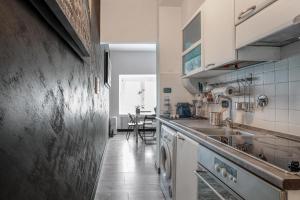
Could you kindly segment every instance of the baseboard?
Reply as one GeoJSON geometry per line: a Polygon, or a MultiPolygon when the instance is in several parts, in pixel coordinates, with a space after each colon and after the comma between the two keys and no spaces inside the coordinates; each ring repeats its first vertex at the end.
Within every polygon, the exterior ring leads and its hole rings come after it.
{"type": "Polygon", "coordinates": [[[100,168],[98,173],[97,175],[96,182],[94,186],[92,195],[91,196],[90,200],[94,200],[95,198],[96,193],[99,182],[101,176],[103,163],[104,161],[104,157],[106,153],[107,149],[107,147],[108,139],[105,144],[105,145],[102,156],[100,164],[100,168]]]}

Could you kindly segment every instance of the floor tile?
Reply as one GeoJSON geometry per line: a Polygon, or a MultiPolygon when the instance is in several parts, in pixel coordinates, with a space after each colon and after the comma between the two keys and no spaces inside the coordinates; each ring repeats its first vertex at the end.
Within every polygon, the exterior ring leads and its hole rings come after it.
{"type": "Polygon", "coordinates": [[[118,135],[108,141],[100,178],[97,190],[95,200],[163,200],[164,198],[159,185],[159,176],[155,169],[155,145],[145,145],[140,140],[137,146],[134,139],[132,136],[128,142],[124,135],[118,135]]]}

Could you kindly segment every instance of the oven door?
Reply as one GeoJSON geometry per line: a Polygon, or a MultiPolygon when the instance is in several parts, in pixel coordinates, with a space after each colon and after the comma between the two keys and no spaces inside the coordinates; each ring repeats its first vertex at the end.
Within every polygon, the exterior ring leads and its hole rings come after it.
{"type": "Polygon", "coordinates": [[[198,182],[198,189],[197,200],[243,200],[243,198],[241,197],[233,191],[222,182],[210,172],[200,165],[198,165],[198,169],[193,173],[197,176],[198,182]]]}

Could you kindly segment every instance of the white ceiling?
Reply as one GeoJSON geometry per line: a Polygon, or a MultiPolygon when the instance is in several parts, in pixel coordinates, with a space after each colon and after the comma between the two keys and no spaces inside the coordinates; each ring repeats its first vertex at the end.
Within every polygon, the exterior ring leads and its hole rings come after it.
{"type": "Polygon", "coordinates": [[[178,7],[182,5],[182,1],[184,0],[159,0],[159,5],[162,6],[178,6],[178,7]]]}
{"type": "Polygon", "coordinates": [[[156,44],[109,44],[109,47],[111,51],[156,51],[156,44]]]}

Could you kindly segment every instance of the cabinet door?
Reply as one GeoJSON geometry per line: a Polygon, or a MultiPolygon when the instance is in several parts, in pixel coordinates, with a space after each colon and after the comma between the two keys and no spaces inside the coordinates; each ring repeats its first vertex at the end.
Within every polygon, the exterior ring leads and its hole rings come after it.
{"type": "Polygon", "coordinates": [[[206,69],[211,69],[224,64],[231,62],[236,59],[235,42],[235,35],[234,12],[234,0],[210,0],[205,2],[204,6],[203,15],[203,26],[204,60],[206,69]]]}
{"type": "Polygon", "coordinates": [[[239,0],[235,0],[235,23],[239,23],[248,18],[252,15],[258,12],[277,0],[239,0]]]}
{"type": "Polygon", "coordinates": [[[193,173],[194,170],[197,169],[197,153],[198,143],[179,133],[178,132],[177,143],[177,149],[176,172],[176,200],[196,200],[197,198],[197,179],[193,173]]]}
{"type": "Polygon", "coordinates": [[[300,7],[300,0],[277,0],[266,8],[262,10],[258,13],[253,16],[242,23],[236,26],[236,48],[239,49],[245,46],[250,45],[264,38],[269,36],[274,33],[278,32],[295,23],[300,13],[299,9],[300,7]]]}

